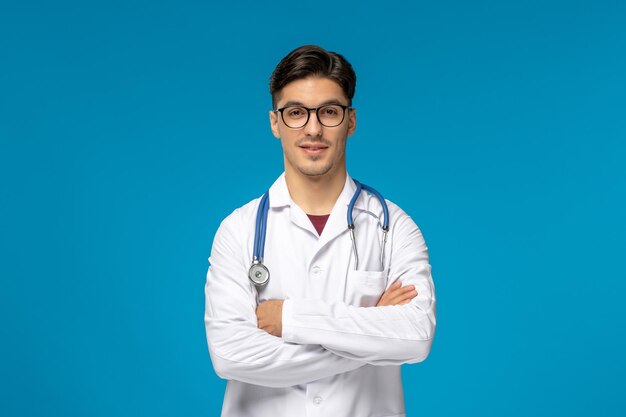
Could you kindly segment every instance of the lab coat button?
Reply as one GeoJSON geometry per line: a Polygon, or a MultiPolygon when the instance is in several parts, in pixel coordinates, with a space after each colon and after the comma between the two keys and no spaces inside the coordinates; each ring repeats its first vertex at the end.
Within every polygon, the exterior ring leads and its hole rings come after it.
{"type": "Polygon", "coordinates": [[[321,268],[318,266],[314,266],[312,269],[312,273],[315,275],[319,275],[321,271],[321,268]]]}
{"type": "Polygon", "coordinates": [[[316,396],[313,400],[314,404],[316,405],[320,405],[323,400],[320,396],[316,396]]]}

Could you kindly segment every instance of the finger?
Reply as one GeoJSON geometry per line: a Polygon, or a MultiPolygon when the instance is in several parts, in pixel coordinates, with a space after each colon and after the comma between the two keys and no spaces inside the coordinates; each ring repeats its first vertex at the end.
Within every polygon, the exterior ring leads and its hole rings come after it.
{"type": "Polygon", "coordinates": [[[386,299],[391,295],[392,295],[395,290],[397,290],[398,286],[397,282],[395,282],[384,292],[380,298],[381,301],[386,299]]]}
{"type": "Polygon", "coordinates": [[[408,286],[396,289],[390,292],[389,292],[388,296],[391,298],[395,298],[403,295],[414,290],[415,290],[415,288],[412,284],[408,286]]]}
{"type": "Polygon", "coordinates": [[[403,298],[406,298],[411,299],[417,296],[418,294],[419,293],[415,290],[411,290],[403,294],[403,298]]]}
{"type": "Polygon", "coordinates": [[[387,288],[386,292],[392,291],[397,289],[400,288],[402,283],[399,281],[395,281],[394,283],[387,288]]]}
{"type": "Polygon", "coordinates": [[[381,306],[382,305],[392,305],[394,299],[398,298],[398,295],[393,293],[387,293],[382,296],[377,303],[377,305],[381,306]]]}
{"type": "Polygon", "coordinates": [[[389,292],[398,288],[401,286],[401,282],[399,281],[395,281],[397,282],[392,283],[386,290],[385,292],[389,292]]]}
{"type": "Polygon", "coordinates": [[[376,305],[379,306],[389,305],[389,303],[388,301],[390,297],[390,293],[389,292],[385,292],[380,298],[377,303],[376,305]]]}
{"type": "Polygon", "coordinates": [[[388,305],[389,303],[388,301],[388,297],[383,296],[383,297],[380,298],[376,305],[379,306],[388,305]]]}
{"type": "Polygon", "coordinates": [[[398,281],[393,284],[385,291],[384,295],[389,295],[394,293],[398,291],[402,291],[404,289],[408,288],[408,285],[407,287],[403,287],[399,286],[402,284],[398,281]]]}
{"type": "Polygon", "coordinates": [[[404,286],[404,291],[401,286],[402,282],[398,280],[393,283],[382,295],[378,301],[376,305],[390,305],[389,300],[396,297],[401,294],[409,288],[404,286]]]}
{"type": "Polygon", "coordinates": [[[396,297],[395,297],[389,301],[392,305],[396,305],[401,303],[405,301],[409,301],[416,297],[418,293],[418,292],[414,290],[412,291],[411,291],[396,297]]]}

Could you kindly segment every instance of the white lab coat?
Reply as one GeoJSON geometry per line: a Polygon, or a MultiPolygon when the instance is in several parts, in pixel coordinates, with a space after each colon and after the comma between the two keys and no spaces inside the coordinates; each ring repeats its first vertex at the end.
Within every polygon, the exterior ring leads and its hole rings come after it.
{"type": "Polygon", "coordinates": [[[354,258],[346,220],[347,206],[356,188],[349,176],[320,237],[305,213],[291,200],[283,173],[271,187],[264,262],[270,272],[270,280],[266,287],[257,290],[247,277],[252,258],[256,214],[260,197],[236,210],[223,221],[214,239],[205,289],[206,301],[205,321],[208,345],[215,373],[228,380],[222,411],[223,417],[279,417],[283,416],[388,417],[405,415],[400,364],[422,362],[429,353],[435,329],[435,295],[427,249],[421,233],[411,218],[389,200],[390,229],[386,245],[384,269],[380,263],[382,208],[376,197],[362,192],[354,208],[355,231],[359,258],[358,271],[354,270],[354,258]],[[257,328],[256,306],[267,299],[284,299],[282,339],[257,328]],[[408,305],[373,307],[385,289],[398,279],[405,285],[414,284],[419,294],[408,305]]]}

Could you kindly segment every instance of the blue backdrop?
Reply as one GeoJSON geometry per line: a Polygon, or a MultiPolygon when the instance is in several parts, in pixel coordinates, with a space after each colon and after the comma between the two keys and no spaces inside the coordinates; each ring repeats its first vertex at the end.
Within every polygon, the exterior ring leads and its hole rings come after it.
{"type": "Polygon", "coordinates": [[[183,3],[171,1],[41,2],[3,0],[0,9],[0,222],[1,250],[0,416],[218,416],[225,385],[212,371],[203,325],[203,287],[213,235],[222,219],[235,208],[260,195],[282,171],[281,148],[268,126],[268,78],[276,63],[294,47],[311,42],[346,55],[357,71],[358,130],[348,145],[348,172],[380,190],[414,217],[427,239],[438,297],[438,330],[431,355],[424,363],[403,368],[409,416],[624,416],[626,251],[625,188],[626,178],[626,6],[623,1],[417,2],[247,2],[183,3]]]}

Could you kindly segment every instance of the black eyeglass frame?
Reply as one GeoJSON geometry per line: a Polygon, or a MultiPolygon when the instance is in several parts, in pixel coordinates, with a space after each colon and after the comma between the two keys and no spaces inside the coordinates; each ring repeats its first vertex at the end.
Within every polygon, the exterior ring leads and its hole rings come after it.
{"type": "Polygon", "coordinates": [[[310,118],[311,111],[315,112],[318,121],[322,126],[327,127],[336,127],[342,124],[345,119],[346,110],[353,110],[354,108],[350,106],[335,103],[333,104],[327,104],[320,106],[316,108],[308,108],[304,106],[294,105],[287,106],[274,110],[275,113],[280,113],[282,119],[284,124],[289,128],[294,129],[300,129],[307,125],[310,118]],[[318,112],[318,110],[329,106],[336,106],[342,108],[342,118],[340,122],[333,126],[329,126],[323,123],[320,119],[318,112]],[[307,111],[307,117],[305,122],[301,126],[297,127],[292,127],[287,124],[283,116],[283,111],[290,108],[298,108],[303,109],[307,111]]]}

